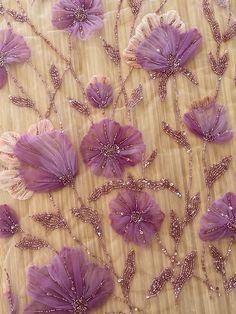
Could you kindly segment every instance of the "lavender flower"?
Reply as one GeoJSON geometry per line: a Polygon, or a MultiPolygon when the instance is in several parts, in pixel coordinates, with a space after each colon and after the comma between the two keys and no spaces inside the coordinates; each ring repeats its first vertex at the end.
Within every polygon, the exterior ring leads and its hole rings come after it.
{"type": "Polygon", "coordinates": [[[18,170],[23,181],[28,190],[36,192],[48,192],[62,188],[65,186],[74,182],[74,178],[78,171],[77,160],[75,150],[65,134],[64,134],[59,131],[50,131],[52,132],[47,132],[37,135],[26,134],[20,137],[14,148],[15,155],[20,162],[20,165],[18,170]]]}
{"type": "Polygon", "coordinates": [[[88,39],[92,34],[103,26],[103,11],[102,7],[101,0],[61,0],[53,6],[52,17],[52,23],[57,29],[64,30],[68,32],[74,36],[82,40],[88,39]]]}
{"type": "Polygon", "coordinates": [[[230,140],[234,136],[234,132],[228,128],[228,124],[226,115],[226,111],[225,107],[220,105],[216,104],[214,100],[207,97],[201,101],[197,102],[192,105],[192,110],[184,115],[184,122],[190,130],[192,132],[196,135],[201,138],[205,141],[216,143],[223,143],[230,140]]]}
{"type": "Polygon", "coordinates": [[[17,63],[21,63],[25,62],[29,58],[31,54],[30,50],[22,36],[13,32],[11,28],[6,30],[1,30],[0,33],[0,88],[1,88],[6,84],[7,78],[7,73],[6,66],[17,63]]]}
{"type": "Polygon", "coordinates": [[[113,101],[113,90],[109,79],[103,76],[94,76],[91,80],[86,90],[87,97],[90,103],[93,107],[103,109],[109,106],[113,101]]]}
{"type": "Polygon", "coordinates": [[[0,238],[8,238],[13,236],[13,235],[19,231],[19,225],[17,217],[15,211],[7,205],[5,203],[4,205],[0,205],[0,238]]]}
{"type": "Polygon", "coordinates": [[[88,166],[92,168],[93,173],[97,175],[102,175],[106,177],[121,177],[126,166],[134,166],[142,160],[142,155],[145,150],[145,145],[143,141],[141,132],[131,126],[122,126],[113,120],[105,119],[97,123],[92,125],[87,135],[82,140],[80,149],[84,161],[88,166]]]}
{"type": "Polygon", "coordinates": [[[236,241],[236,195],[230,192],[228,192],[222,197],[212,203],[209,208],[207,212],[202,216],[200,224],[201,224],[199,235],[202,240],[206,241],[210,241],[217,240],[227,237],[233,237],[236,241]]]}
{"type": "Polygon", "coordinates": [[[32,300],[25,310],[23,314],[44,313],[54,312],[63,313],[74,313],[85,314],[90,313],[90,311],[100,306],[105,302],[112,292],[113,288],[113,281],[109,270],[85,260],[85,258],[79,249],[63,248],[56,257],[55,255],[50,265],[41,268],[34,266],[30,267],[28,271],[28,293],[32,300]]]}
{"type": "Polygon", "coordinates": [[[124,238],[128,242],[133,242],[140,246],[145,246],[149,244],[154,236],[160,228],[165,215],[161,210],[159,206],[155,201],[148,193],[144,192],[123,191],[117,195],[117,197],[110,202],[110,210],[111,208],[110,216],[111,224],[114,230],[124,238]]]}
{"type": "Polygon", "coordinates": [[[146,15],[137,28],[134,36],[130,40],[128,46],[124,52],[124,56],[127,63],[133,67],[142,68],[148,71],[152,71],[151,76],[153,78],[160,77],[160,96],[163,100],[166,95],[165,91],[167,81],[170,76],[178,72],[182,73],[194,83],[197,83],[192,73],[185,68],[186,63],[192,58],[201,44],[202,40],[202,37],[196,28],[185,32],[185,26],[178,15],[177,12],[172,10],[160,16],[155,13],[146,15]]]}

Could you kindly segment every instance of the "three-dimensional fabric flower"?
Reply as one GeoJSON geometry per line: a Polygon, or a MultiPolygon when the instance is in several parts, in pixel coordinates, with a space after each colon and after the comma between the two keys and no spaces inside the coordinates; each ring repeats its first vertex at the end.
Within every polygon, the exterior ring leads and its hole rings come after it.
{"type": "Polygon", "coordinates": [[[28,269],[28,295],[32,298],[32,302],[25,309],[24,314],[45,313],[62,313],[60,314],[71,313],[86,314],[90,313],[93,309],[97,308],[105,302],[112,292],[113,288],[113,282],[110,271],[108,269],[87,261],[82,253],[79,249],[64,248],[57,255],[53,257],[52,262],[47,266],[40,267],[33,266],[28,269]]]}
{"type": "Polygon", "coordinates": [[[236,241],[236,195],[230,192],[229,192],[217,200],[212,203],[206,213],[202,216],[200,224],[201,225],[199,233],[201,239],[205,241],[209,241],[218,240],[227,237],[233,237],[236,241]]]}
{"type": "Polygon", "coordinates": [[[86,40],[96,31],[100,29],[103,25],[103,12],[101,0],[61,0],[53,6],[52,13],[52,23],[57,29],[64,30],[68,32],[72,35],[82,40],[86,40]]]}
{"type": "Polygon", "coordinates": [[[135,192],[127,190],[122,192],[117,195],[117,197],[110,202],[110,217],[112,228],[119,234],[128,242],[132,242],[140,246],[145,246],[149,244],[154,236],[159,230],[165,216],[161,210],[159,206],[155,201],[148,193],[144,192],[135,192]]]}
{"type": "Polygon", "coordinates": [[[122,126],[118,123],[109,119],[105,119],[97,123],[93,124],[83,139],[80,147],[82,156],[84,161],[92,170],[94,174],[109,177],[121,177],[124,171],[124,168],[130,166],[134,166],[142,160],[142,156],[145,150],[145,145],[143,141],[141,132],[131,126],[122,126]]]}
{"type": "Polygon", "coordinates": [[[14,33],[12,29],[9,29],[5,30],[0,30],[0,88],[1,88],[6,84],[7,78],[7,71],[6,67],[13,64],[22,63],[29,59],[31,52],[24,39],[21,35],[14,33]]]}

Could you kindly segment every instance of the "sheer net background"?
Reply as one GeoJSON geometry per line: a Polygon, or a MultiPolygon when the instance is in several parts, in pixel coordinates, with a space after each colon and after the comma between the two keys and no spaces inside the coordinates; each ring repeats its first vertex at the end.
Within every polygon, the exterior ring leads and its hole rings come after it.
{"type": "MultiPolygon", "coordinates": [[[[117,272],[121,274],[128,251],[133,247],[136,251],[137,271],[131,287],[131,299],[137,305],[142,307],[146,303],[148,314],[165,313],[234,313],[236,304],[234,291],[228,296],[223,295],[219,298],[215,296],[211,300],[206,286],[193,278],[185,285],[180,298],[179,305],[175,306],[173,291],[169,283],[158,297],[146,301],[146,294],[152,280],[164,267],[169,265],[169,261],[161,252],[155,239],[150,247],[142,249],[124,242],[111,228],[108,217],[109,209],[108,204],[111,198],[115,196],[115,192],[98,199],[95,206],[102,214],[106,242],[117,272]]],[[[150,80],[148,74],[142,70],[134,70],[126,86],[129,94],[141,82],[144,89],[144,101],[132,113],[133,124],[142,131],[147,145],[147,155],[156,147],[158,150],[158,158],[147,171],[147,176],[153,179],[165,177],[176,183],[183,194],[186,190],[188,179],[188,162],[186,153],[161,131],[161,123],[163,119],[175,128],[174,97],[171,80],[168,84],[168,95],[165,102],[161,103],[157,94],[157,82],[150,80]]],[[[197,27],[203,36],[203,47],[189,65],[189,69],[196,73],[200,83],[197,88],[182,76],[178,76],[177,81],[179,92],[181,113],[187,111],[193,101],[215,93],[217,78],[210,69],[206,54],[216,49],[209,26],[202,13],[201,0],[173,0],[167,2],[163,10],[176,9],[188,28],[197,27]]],[[[116,93],[120,86],[117,77],[117,67],[107,58],[98,36],[100,35],[110,43],[114,40],[113,30],[118,0],[103,0],[105,14],[104,27],[100,33],[85,42],[77,40],[73,41],[73,61],[77,73],[85,85],[94,74],[109,75],[116,93]]],[[[64,83],[57,96],[56,101],[66,131],[78,151],[80,171],[75,183],[84,199],[98,186],[105,182],[104,178],[96,177],[84,166],[79,150],[79,144],[89,128],[90,124],[86,118],[74,111],[68,104],[67,97],[83,99],[75,80],[67,73],[64,83]]],[[[2,278],[3,269],[6,265],[12,280],[13,289],[17,292],[20,299],[20,314],[28,300],[26,294],[26,267],[31,264],[41,265],[46,264],[51,260],[51,254],[48,250],[32,251],[21,251],[13,247],[17,239],[15,237],[8,241],[1,241],[0,258],[2,278]]],[[[1,203],[6,203],[14,207],[21,218],[21,224],[25,230],[35,235],[48,240],[58,249],[64,246],[76,246],[66,232],[60,231],[47,232],[28,217],[34,213],[51,209],[51,205],[46,194],[36,194],[28,201],[15,201],[6,193],[0,192],[1,203]]],[[[13,130],[20,133],[25,132],[30,125],[39,119],[31,110],[17,108],[9,102],[9,95],[18,95],[18,90],[10,79],[8,83],[1,92],[0,102],[0,132],[13,130]]],[[[64,54],[68,54],[65,34],[54,29],[51,24],[51,6],[54,1],[46,0],[36,0],[32,6],[30,0],[24,0],[23,4],[34,23],[64,54]]],[[[40,38],[34,35],[27,24],[21,24],[9,19],[14,29],[23,35],[32,50],[32,62],[47,76],[50,65],[54,63],[62,70],[64,65],[58,56],[45,45],[40,38]]],[[[101,254],[98,244],[91,227],[79,222],[71,216],[70,209],[76,205],[76,201],[68,187],[53,195],[75,232],[92,251],[101,254]]],[[[222,84],[222,91],[219,96],[219,102],[227,106],[231,129],[236,129],[236,89],[233,82],[236,60],[236,41],[234,39],[224,45],[229,52],[230,62],[222,84]]],[[[10,69],[42,110],[47,111],[48,99],[44,89],[32,70],[26,63],[10,69]]],[[[201,192],[201,214],[206,210],[206,192],[203,177],[203,169],[201,161],[202,142],[191,134],[188,134],[193,148],[194,162],[193,183],[192,192],[201,192]]],[[[195,248],[201,252],[201,242],[198,237],[199,214],[194,223],[186,228],[180,248],[180,253],[182,257],[195,248]]],[[[180,199],[168,191],[159,192],[150,192],[158,202],[165,213],[169,213],[172,208],[183,214],[184,198],[180,199]]],[[[228,191],[235,191],[235,179],[233,173],[236,169],[236,161],[234,158],[229,170],[214,186],[214,199],[228,191]]],[[[120,46],[122,50],[127,46],[132,20],[127,1],[124,1],[121,13],[120,34],[120,46]]],[[[209,165],[225,156],[236,152],[235,138],[230,143],[223,145],[209,145],[209,165]]],[[[161,0],[145,0],[137,22],[146,14],[154,11],[159,7],[161,0]]],[[[126,307],[120,303],[109,300],[106,304],[93,313],[103,313],[107,311],[127,311],[126,307]]],[[[123,124],[128,122],[123,96],[121,96],[115,118],[123,124]]],[[[213,270],[211,257],[207,255],[207,265],[210,279],[222,288],[222,281],[219,275],[213,270]]],[[[169,216],[167,216],[161,230],[161,236],[167,247],[173,246],[168,229],[169,216]]],[[[234,247],[227,269],[229,275],[235,273],[236,265],[236,248],[234,247]]],[[[226,11],[215,6],[216,15],[221,26],[226,25],[227,19],[226,11]]],[[[1,278],[0,313],[8,313],[2,292],[3,279],[1,278]]],[[[137,177],[141,177],[141,167],[137,166],[127,171],[137,177]]],[[[97,110],[93,110],[94,121],[99,121],[104,116],[97,110]]],[[[228,240],[218,242],[218,247],[225,252],[228,240]]],[[[12,8],[16,7],[15,0],[6,0],[4,4],[12,8]]],[[[129,67],[122,60],[122,68],[124,76],[128,73],[129,67]]],[[[202,276],[199,253],[196,272],[202,276]]],[[[6,27],[6,21],[0,16],[1,29],[6,27]]],[[[232,1],[232,9],[236,16],[236,2],[232,1]]],[[[104,115],[111,117],[112,107],[104,115]]],[[[57,118],[53,116],[54,125],[58,127],[57,118]]]]}

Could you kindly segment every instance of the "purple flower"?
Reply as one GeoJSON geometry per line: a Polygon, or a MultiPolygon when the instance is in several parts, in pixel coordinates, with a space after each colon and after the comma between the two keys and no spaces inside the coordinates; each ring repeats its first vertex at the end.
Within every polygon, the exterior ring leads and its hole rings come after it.
{"type": "Polygon", "coordinates": [[[113,90],[109,79],[103,76],[94,76],[90,82],[86,90],[87,97],[90,103],[93,107],[103,109],[109,106],[113,101],[113,90]]]}
{"type": "Polygon", "coordinates": [[[184,122],[190,130],[192,132],[199,137],[206,141],[216,143],[223,143],[230,140],[234,136],[234,132],[228,128],[228,124],[226,115],[226,111],[225,107],[217,104],[212,100],[208,97],[207,97],[201,101],[197,102],[192,105],[192,110],[189,112],[184,114],[184,122]]]}
{"type": "Polygon", "coordinates": [[[1,88],[6,84],[7,78],[7,73],[6,66],[17,63],[22,63],[26,61],[30,57],[31,53],[29,48],[26,43],[24,39],[21,35],[14,33],[13,33],[12,29],[8,29],[6,30],[1,30],[0,33],[0,88],[1,88]]]}
{"type": "Polygon", "coordinates": [[[145,150],[145,145],[143,141],[141,132],[131,126],[122,126],[113,120],[105,119],[97,123],[92,125],[87,135],[82,140],[80,149],[84,161],[88,166],[92,168],[93,174],[100,175],[107,177],[121,177],[126,166],[134,166],[142,160],[142,156],[145,150]]]}
{"type": "Polygon", "coordinates": [[[100,306],[105,302],[112,292],[113,288],[113,281],[109,270],[85,260],[84,256],[79,249],[63,248],[52,260],[51,264],[40,268],[35,266],[30,267],[28,270],[28,293],[32,300],[25,310],[23,314],[46,313],[62,313],[60,314],[72,313],[87,314],[92,310],[100,306]]]}
{"type": "Polygon", "coordinates": [[[73,184],[74,178],[78,171],[77,160],[75,151],[67,136],[59,131],[50,131],[52,132],[47,132],[37,135],[26,134],[20,137],[14,148],[15,155],[20,162],[20,165],[18,170],[23,181],[28,190],[36,192],[48,192],[62,188],[69,184],[73,184]]]}
{"type": "Polygon", "coordinates": [[[111,210],[110,215],[111,224],[114,230],[124,238],[128,242],[133,242],[140,246],[145,246],[149,244],[154,236],[159,230],[165,215],[161,210],[159,206],[155,201],[148,193],[144,192],[122,191],[124,192],[119,193],[116,198],[111,201],[109,206],[111,210]]]}
{"type": "Polygon", "coordinates": [[[17,217],[15,211],[7,205],[6,204],[4,205],[0,205],[0,238],[8,238],[13,236],[13,235],[19,231],[19,225],[17,217]]]}
{"type": "Polygon", "coordinates": [[[200,224],[201,224],[199,235],[202,240],[206,241],[210,241],[217,240],[227,237],[233,237],[236,241],[236,195],[230,192],[228,192],[222,197],[212,203],[209,208],[207,212],[202,216],[200,224]]]}
{"type": "Polygon", "coordinates": [[[67,31],[76,37],[82,40],[88,39],[96,30],[100,29],[103,25],[103,11],[102,7],[101,0],[61,0],[53,6],[52,17],[52,24],[58,29],[67,31]]]}

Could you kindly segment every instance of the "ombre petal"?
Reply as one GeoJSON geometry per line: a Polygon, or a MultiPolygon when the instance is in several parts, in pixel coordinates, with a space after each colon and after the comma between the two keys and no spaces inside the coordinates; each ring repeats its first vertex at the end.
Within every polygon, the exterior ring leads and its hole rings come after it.
{"type": "Polygon", "coordinates": [[[55,28],[66,31],[70,33],[74,36],[82,40],[88,39],[92,34],[103,26],[103,12],[101,0],[86,1],[80,0],[61,0],[53,6],[52,13],[52,23],[55,28]]]}
{"type": "Polygon", "coordinates": [[[51,263],[47,266],[40,268],[34,266],[29,268],[28,273],[28,295],[32,298],[32,302],[25,309],[24,314],[31,314],[45,311],[61,313],[81,313],[86,314],[90,313],[90,310],[97,308],[105,302],[112,292],[114,284],[109,270],[85,260],[84,256],[79,249],[63,248],[53,259],[51,263]]]}
{"type": "Polygon", "coordinates": [[[17,216],[15,212],[12,208],[5,204],[4,205],[0,205],[0,238],[7,238],[11,237],[16,233],[19,231],[19,224],[17,216]]]}
{"type": "Polygon", "coordinates": [[[41,135],[34,136],[26,134],[21,137],[15,145],[14,152],[20,163],[19,172],[28,190],[38,192],[48,192],[62,188],[66,185],[73,183],[75,175],[77,174],[78,170],[77,160],[75,150],[65,134],[64,134],[59,131],[53,131],[40,134],[41,135]]]}
{"type": "Polygon", "coordinates": [[[19,164],[19,162],[14,155],[14,147],[16,143],[20,136],[18,133],[12,132],[4,132],[0,137],[0,161],[4,167],[5,167],[8,169],[12,169],[16,168],[19,164]]]}
{"type": "Polygon", "coordinates": [[[192,133],[193,133],[204,140],[215,143],[223,143],[228,141],[234,136],[234,132],[228,128],[228,124],[225,107],[217,104],[212,100],[208,97],[198,102],[195,102],[192,106],[192,110],[184,114],[184,119],[183,117],[184,122],[192,133]]]}
{"type": "Polygon", "coordinates": [[[202,217],[200,223],[200,228],[199,235],[202,240],[206,241],[210,241],[217,240],[227,237],[233,237],[236,241],[236,195],[230,192],[228,192],[223,196],[219,199],[213,202],[210,206],[208,210],[202,217]]]}
{"type": "Polygon", "coordinates": [[[142,247],[149,245],[154,236],[159,230],[165,216],[158,205],[153,198],[151,198],[147,192],[141,192],[125,191],[118,194],[116,198],[111,201],[109,205],[110,209],[110,215],[109,215],[113,229],[124,238],[124,240],[128,242],[132,242],[142,247]]]}
{"type": "Polygon", "coordinates": [[[0,33],[0,58],[2,54],[4,57],[4,64],[7,64],[22,63],[29,59],[31,54],[31,52],[24,39],[21,35],[14,33],[12,29],[9,29],[5,30],[1,30],[0,33]]]}
{"type": "Polygon", "coordinates": [[[113,89],[111,85],[110,84],[110,80],[107,78],[103,76],[94,76],[91,80],[86,90],[87,97],[90,103],[93,107],[103,109],[109,106],[113,101],[113,89]]]}
{"type": "Polygon", "coordinates": [[[80,148],[83,159],[86,165],[88,165],[92,170],[94,174],[109,177],[121,177],[125,167],[137,165],[142,160],[142,156],[145,150],[145,145],[143,141],[141,132],[131,126],[122,126],[113,120],[105,119],[100,122],[92,125],[87,135],[82,140],[80,148]]]}
{"type": "Polygon", "coordinates": [[[7,72],[4,66],[1,67],[0,65],[0,89],[6,84],[7,80],[7,72]]]}

